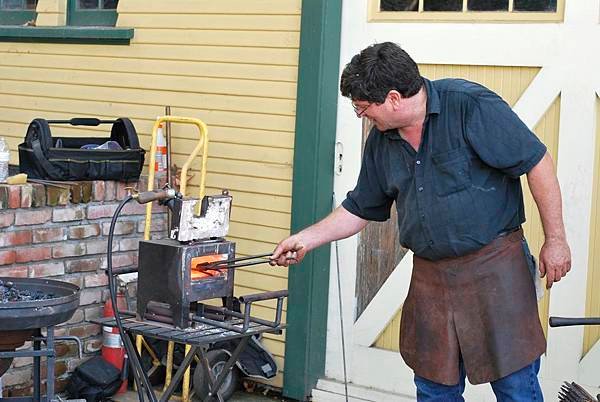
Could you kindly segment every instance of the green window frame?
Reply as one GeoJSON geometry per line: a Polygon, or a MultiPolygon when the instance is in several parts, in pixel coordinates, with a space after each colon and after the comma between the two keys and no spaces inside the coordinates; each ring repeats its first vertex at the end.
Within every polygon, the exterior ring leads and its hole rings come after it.
{"type": "MultiPolygon", "coordinates": [[[[28,21],[37,17],[36,13],[21,14],[21,19],[15,20],[13,16],[8,20],[7,11],[0,9],[0,42],[23,42],[56,43],[95,44],[120,45],[129,45],[134,35],[134,28],[116,27],[117,15],[116,9],[103,9],[105,4],[115,3],[119,0],[85,0],[86,4],[93,6],[87,9],[77,9],[77,0],[67,0],[67,26],[22,26],[28,21]],[[5,21],[9,21],[14,25],[9,25],[5,21]],[[93,9],[94,3],[98,6],[93,9]]],[[[0,0],[0,2],[11,1],[11,5],[15,10],[14,3],[21,1],[25,4],[35,2],[39,0],[0,0]]]]}
{"type": "Polygon", "coordinates": [[[22,25],[28,22],[28,21],[35,20],[37,14],[35,8],[29,10],[26,6],[28,1],[24,0],[21,0],[22,7],[16,8],[4,8],[8,5],[8,0],[0,0],[0,25],[22,25]]]}
{"type": "Polygon", "coordinates": [[[117,9],[102,9],[104,0],[97,0],[98,7],[93,9],[82,9],[78,7],[78,0],[68,0],[67,9],[67,26],[115,26],[117,19],[117,9]]]}

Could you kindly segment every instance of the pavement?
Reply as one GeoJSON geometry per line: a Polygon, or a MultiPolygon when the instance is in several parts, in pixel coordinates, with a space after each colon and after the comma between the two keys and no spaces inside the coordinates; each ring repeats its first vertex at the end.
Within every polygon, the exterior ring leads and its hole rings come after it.
{"type": "MultiPolygon", "coordinates": [[[[279,396],[266,396],[261,393],[251,393],[242,391],[238,391],[227,401],[232,402],[264,402],[287,401],[279,396]]],[[[117,402],[135,402],[138,400],[136,392],[132,391],[128,391],[124,394],[118,395],[113,396],[112,399],[117,402]]],[[[178,399],[172,398],[172,400],[180,400],[178,399]]]]}

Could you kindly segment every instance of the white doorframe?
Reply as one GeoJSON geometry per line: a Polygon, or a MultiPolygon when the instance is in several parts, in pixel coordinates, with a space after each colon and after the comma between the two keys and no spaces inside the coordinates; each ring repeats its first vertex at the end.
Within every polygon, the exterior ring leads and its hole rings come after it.
{"type": "MultiPolygon", "coordinates": [[[[560,93],[561,97],[557,171],[563,194],[563,205],[567,234],[572,250],[573,268],[569,276],[553,287],[549,314],[561,316],[584,316],[588,259],[596,125],[596,97],[600,89],[600,0],[567,0],[564,23],[523,24],[413,23],[367,23],[367,3],[361,0],[343,2],[342,18],[341,70],[353,55],[372,43],[387,41],[399,43],[418,63],[439,64],[521,66],[537,66],[542,68],[513,109],[532,129],[560,93]]],[[[412,373],[397,353],[369,347],[400,308],[406,295],[410,276],[410,254],[405,257],[354,325],[357,240],[356,236],[339,243],[343,309],[346,345],[346,362],[353,400],[402,401],[414,398],[412,373]]],[[[590,386],[600,386],[600,375],[594,376],[589,367],[600,367],[599,345],[581,362],[583,327],[549,329],[548,350],[543,360],[540,376],[546,398],[554,398],[563,380],[575,381],[590,386]]],[[[341,349],[335,251],[332,247],[329,314],[326,363],[326,379],[320,381],[313,393],[314,401],[336,401],[343,392],[343,369],[341,349]]],[[[348,100],[340,97],[338,104],[337,140],[343,143],[345,164],[341,175],[336,176],[335,189],[339,204],[348,190],[353,188],[359,171],[361,150],[361,121],[356,118],[348,100]]],[[[494,401],[488,386],[469,387],[466,395],[469,401],[494,401]]]]}

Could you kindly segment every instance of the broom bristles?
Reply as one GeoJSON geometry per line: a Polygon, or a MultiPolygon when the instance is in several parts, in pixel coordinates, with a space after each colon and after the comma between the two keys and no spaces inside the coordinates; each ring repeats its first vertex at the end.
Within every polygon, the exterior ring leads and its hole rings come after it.
{"type": "Polygon", "coordinates": [[[569,383],[565,381],[559,392],[559,402],[599,402],[582,387],[574,382],[569,383]]]}

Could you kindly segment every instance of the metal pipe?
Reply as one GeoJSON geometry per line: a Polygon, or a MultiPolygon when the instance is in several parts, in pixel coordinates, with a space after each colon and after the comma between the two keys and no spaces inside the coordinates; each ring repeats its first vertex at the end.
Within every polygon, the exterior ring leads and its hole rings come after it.
{"type": "MultiPolygon", "coordinates": [[[[167,159],[166,163],[167,169],[167,183],[174,187],[171,168],[172,157],[171,153],[172,149],[171,142],[171,122],[167,120],[165,127],[166,143],[167,151],[166,155],[167,159]]],[[[169,209],[167,209],[167,234],[171,228],[172,220],[172,211],[169,209]]],[[[165,115],[170,117],[171,113],[171,107],[167,105],[165,108],[165,115]]]]}
{"type": "Polygon", "coordinates": [[[114,268],[113,271],[113,275],[118,275],[136,272],[138,272],[138,267],[122,267],[118,268],[114,268]]]}
{"type": "MultiPolygon", "coordinates": [[[[33,397],[36,402],[40,400],[41,375],[40,371],[41,367],[41,358],[38,356],[34,356],[33,375],[33,397]]],[[[41,345],[41,341],[34,339],[33,343],[33,347],[34,351],[40,351],[41,345]]],[[[41,330],[38,329],[38,333],[39,333],[41,337],[41,330]]]]}
{"type": "Polygon", "coordinates": [[[251,303],[246,303],[244,310],[245,317],[244,318],[243,330],[244,332],[248,329],[250,322],[251,303]]]}
{"type": "Polygon", "coordinates": [[[288,290],[280,290],[278,291],[271,291],[260,293],[242,296],[238,297],[241,303],[249,303],[271,299],[286,297],[288,296],[288,290]]]}
{"type": "Polygon", "coordinates": [[[55,360],[54,339],[54,327],[47,327],[46,348],[49,349],[49,353],[46,359],[47,367],[46,380],[46,395],[47,401],[54,401],[54,395],[55,360]]]}
{"type": "Polygon", "coordinates": [[[600,325],[600,317],[576,318],[554,317],[550,317],[549,321],[549,325],[552,327],[566,326],[583,325],[600,325]]]}
{"type": "MultiPolygon", "coordinates": [[[[218,261],[207,263],[198,264],[197,267],[203,270],[207,270],[216,269],[220,270],[227,269],[234,269],[247,266],[262,264],[270,262],[272,259],[264,257],[270,257],[273,253],[267,253],[265,254],[257,255],[218,261]],[[253,260],[256,259],[256,261],[245,262],[239,263],[237,262],[244,261],[253,260]]],[[[296,258],[289,257],[286,259],[291,260],[296,258]]]]}
{"type": "MultiPolygon", "coordinates": [[[[183,377],[182,392],[181,397],[183,402],[187,402],[189,401],[189,397],[190,391],[189,392],[190,384],[190,376],[191,372],[190,367],[187,367],[184,373],[183,377]]],[[[191,350],[192,346],[186,343],[185,348],[185,355],[189,354],[191,350]]]]}
{"type": "Polygon", "coordinates": [[[215,380],[213,380],[213,377],[209,375],[210,380],[209,385],[212,385],[208,388],[210,389],[208,396],[210,398],[216,394],[220,398],[219,391],[218,391],[221,385],[229,373],[229,372],[239,357],[242,351],[246,346],[250,338],[248,337],[244,337],[237,346],[233,353],[227,361],[221,372],[215,380]]]}
{"type": "Polygon", "coordinates": [[[242,334],[242,333],[246,332],[246,330],[237,326],[223,322],[218,321],[202,317],[196,316],[194,316],[192,320],[200,323],[212,325],[216,327],[221,328],[242,334]]]}
{"type": "Polygon", "coordinates": [[[277,299],[276,315],[275,318],[274,325],[277,326],[280,324],[282,316],[283,298],[284,297],[281,297],[277,299]]]}
{"type": "Polygon", "coordinates": [[[168,344],[167,357],[166,370],[165,379],[165,383],[163,388],[163,392],[164,392],[168,389],[171,384],[172,376],[173,363],[173,359],[174,347],[175,345],[173,341],[169,341],[168,344]]]}

